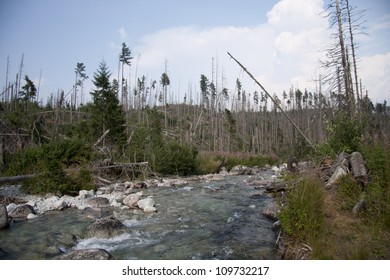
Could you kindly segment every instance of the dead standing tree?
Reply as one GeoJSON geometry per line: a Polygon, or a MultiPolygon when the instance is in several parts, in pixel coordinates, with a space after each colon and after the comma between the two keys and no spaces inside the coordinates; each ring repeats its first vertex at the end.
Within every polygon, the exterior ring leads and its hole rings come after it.
{"type": "Polygon", "coordinates": [[[283,114],[287,119],[310,146],[313,150],[317,152],[316,148],[313,144],[301,130],[294,122],[285,112],[279,104],[268,92],[255,78],[239,61],[228,52],[227,52],[230,57],[248,74],[250,78],[254,80],[255,82],[264,92],[270,99],[274,104],[283,114]]]}

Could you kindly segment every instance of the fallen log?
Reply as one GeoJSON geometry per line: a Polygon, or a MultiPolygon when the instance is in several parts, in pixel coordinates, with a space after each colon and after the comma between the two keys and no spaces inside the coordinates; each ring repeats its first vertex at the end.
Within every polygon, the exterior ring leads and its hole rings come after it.
{"type": "Polygon", "coordinates": [[[368,182],[367,169],[366,171],[365,163],[361,154],[362,153],[357,152],[353,152],[350,157],[350,163],[352,171],[353,177],[357,180],[361,182],[365,186],[368,182]]]}
{"type": "Polygon", "coordinates": [[[34,174],[22,175],[6,177],[0,177],[0,184],[7,183],[12,183],[21,181],[33,178],[41,174],[39,174],[38,172],[38,174],[34,174]]]}

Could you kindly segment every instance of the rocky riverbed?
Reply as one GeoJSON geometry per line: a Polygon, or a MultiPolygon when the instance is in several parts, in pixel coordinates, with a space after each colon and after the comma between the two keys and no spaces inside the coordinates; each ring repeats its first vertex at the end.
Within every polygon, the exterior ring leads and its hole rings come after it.
{"type": "MultiPolygon", "coordinates": [[[[275,236],[272,230],[272,220],[264,217],[263,212],[268,204],[273,202],[273,198],[267,194],[267,189],[278,181],[278,175],[286,165],[263,169],[238,166],[227,172],[223,170],[220,174],[216,174],[186,178],[177,178],[153,179],[140,182],[123,182],[101,187],[96,191],[80,191],[77,197],[48,195],[36,196],[22,194],[19,186],[4,186],[0,188],[0,193],[5,203],[0,208],[0,225],[4,226],[0,233],[0,258],[6,259],[21,258],[33,259],[37,258],[84,258],[91,259],[93,254],[98,259],[120,258],[162,258],[274,258],[273,248],[275,236]],[[50,226],[42,227],[42,222],[53,225],[54,232],[47,233],[51,238],[47,237],[41,246],[37,246],[32,249],[26,246],[24,250],[37,250],[24,254],[12,252],[15,248],[8,242],[18,242],[17,238],[9,238],[12,232],[13,237],[18,236],[17,231],[28,231],[23,234],[28,241],[29,230],[32,239],[35,233],[30,231],[50,230],[50,226]],[[240,230],[244,232],[252,241],[242,237],[248,244],[257,239],[259,249],[262,242],[267,244],[266,254],[262,255],[256,248],[251,248],[252,254],[246,255],[240,250],[237,241],[240,230]],[[169,235],[180,237],[191,235],[183,249],[170,256],[169,251],[174,251],[173,239],[169,235]],[[188,244],[194,242],[192,238],[200,240],[204,238],[204,252],[194,252],[188,244]],[[265,230],[267,236],[262,240],[253,236],[249,228],[255,232],[265,230]],[[145,247],[152,246],[154,254],[149,255],[143,253],[132,254],[145,247]],[[59,227],[70,227],[59,230],[55,224],[61,222],[61,217],[67,222],[59,227]],[[244,221],[255,224],[254,228],[243,224],[244,221]],[[66,223],[80,225],[76,230],[66,223]],[[213,222],[213,214],[219,217],[213,222]],[[214,242],[216,238],[222,238],[222,241],[214,242]],[[125,250],[134,251],[129,255],[125,250]],[[261,228],[265,222],[267,229],[261,228]],[[92,254],[90,250],[99,250],[92,254]],[[87,255],[82,257],[82,251],[87,255]]],[[[272,218],[273,213],[264,212],[272,218]]],[[[248,246],[243,243],[242,248],[248,246]]]]}

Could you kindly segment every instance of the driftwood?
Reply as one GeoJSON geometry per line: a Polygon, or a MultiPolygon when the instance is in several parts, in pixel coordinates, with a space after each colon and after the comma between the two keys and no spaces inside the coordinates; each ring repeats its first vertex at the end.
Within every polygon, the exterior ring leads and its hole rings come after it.
{"type": "Polygon", "coordinates": [[[40,175],[40,173],[38,174],[20,175],[19,176],[1,177],[0,178],[0,184],[6,183],[10,183],[17,182],[33,178],[39,175],[40,175]]]}

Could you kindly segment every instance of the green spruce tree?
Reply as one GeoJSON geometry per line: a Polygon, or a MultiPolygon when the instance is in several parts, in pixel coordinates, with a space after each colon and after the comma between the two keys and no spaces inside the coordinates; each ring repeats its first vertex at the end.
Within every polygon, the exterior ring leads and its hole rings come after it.
{"type": "Polygon", "coordinates": [[[93,77],[93,83],[96,89],[91,92],[93,100],[91,115],[91,126],[94,137],[98,137],[103,134],[107,129],[111,130],[104,140],[104,144],[120,146],[124,144],[126,139],[125,130],[125,115],[117,97],[117,85],[111,85],[110,78],[111,74],[105,62],[103,61],[99,64],[99,68],[93,77]]]}

